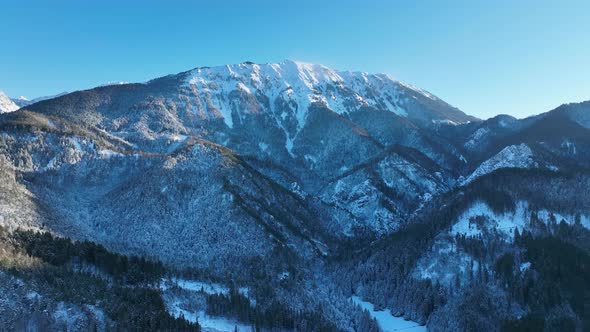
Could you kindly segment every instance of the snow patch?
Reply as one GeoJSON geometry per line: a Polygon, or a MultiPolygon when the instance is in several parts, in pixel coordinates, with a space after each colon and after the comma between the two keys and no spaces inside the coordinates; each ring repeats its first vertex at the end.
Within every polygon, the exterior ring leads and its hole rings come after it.
{"type": "Polygon", "coordinates": [[[188,136],[180,134],[176,134],[171,137],[173,141],[178,142],[182,142],[186,140],[187,140],[188,136]]]}
{"type": "Polygon", "coordinates": [[[520,269],[519,267],[521,273],[522,273],[530,269],[531,265],[531,262],[523,262],[522,264],[521,262],[520,269]]]}
{"type": "Polygon", "coordinates": [[[376,311],[372,303],[364,301],[359,296],[352,296],[351,299],[353,303],[368,311],[371,317],[375,318],[379,326],[383,332],[403,331],[412,332],[423,332],[427,331],[426,327],[419,324],[413,321],[407,320],[401,317],[396,317],[392,315],[390,310],[382,310],[376,311]]]}
{"type": "Polygon", "coordinates": [[[499,215],[494,213],[486,203],[479,201],[475,203],[461,215],[456,223],[452,226],[451,235],[461,234],[467,236],[476,236],[481,235],[486,231],[494,229],[511,237],[515,228],[521,232],[530,216],[527,203],[523,202],[518,203],[514,212],[507,212],[499,215]]]}
{"type": "MultiPolygon", "coordinates": [[[[199,292],[203,292],[210,295],[219,294],[228,295],[230,291],[230,288],[218,283],[212,283],[201,281],[175,278],[169,279],[162,279],[160,283],[160,289],[166,290],[174,286],[178,287],[185,290],[199,292]]],[[[248,296],[249,290],[246,286],[238,288],[238,292],[245,296],[248,296]]]]}

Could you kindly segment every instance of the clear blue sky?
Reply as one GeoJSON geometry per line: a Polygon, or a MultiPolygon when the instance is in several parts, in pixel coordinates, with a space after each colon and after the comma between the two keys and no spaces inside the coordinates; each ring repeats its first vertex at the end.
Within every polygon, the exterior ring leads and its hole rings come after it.
{"type": "Polygon", "coordinates": [[[320,63],[334,68],[389,73],[401,80],[428,90],[468,113],[483,118],[503,112],[520,117],[549,110],[562,103],[590,99],[590,1],[528,1],[396,1],[390,0],[274,1],[163,1],[2,0],[0,19],[0,88],[12,96],[35,97],[86,88],[113,81],[140,81],[201,66],[240,62],[248,60],[260,63],[280,61],[287,58],[320,63]]]}

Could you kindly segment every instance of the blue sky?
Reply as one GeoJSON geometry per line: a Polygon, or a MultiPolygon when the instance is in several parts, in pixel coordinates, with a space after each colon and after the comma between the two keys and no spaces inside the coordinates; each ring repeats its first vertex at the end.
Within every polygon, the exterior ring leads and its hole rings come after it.
{"type": "Polygon", "coordinates": [[[287,58],[323,64],[338,69],[389,73],[399,79],[427,90],[468,113],[483,118],[505,113],[520,117],[549,110],[563,103],[590,99],[590,1],[395,1],[391,0],[275,1],[252,0],[248,1],[158,1],[2,0],[0,19],[0,89],[12,96],[34,97],[87,88],[113,81],[142,81],[195,67],[250,61],[261,63],[280,61],[287,58]]]}

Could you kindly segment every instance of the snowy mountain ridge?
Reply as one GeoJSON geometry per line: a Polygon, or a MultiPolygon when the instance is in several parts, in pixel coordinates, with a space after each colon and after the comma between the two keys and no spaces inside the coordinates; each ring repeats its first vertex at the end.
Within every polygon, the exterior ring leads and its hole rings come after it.
{"type": "MultiPolygon", "coordinates": [[[[395,80],[388,74],[370,74],[363,72],[337,71],[323,65],[306,63],[298,61],[287,60],[279,63],[264,64],[244,63],[214,67],[200,67],[186,73],[185,86],[192,91],[200,91],[199,102],[208,110],[221,117],[229,128],[233,127],[235,121],[241,121],[243,113],[255,113],[264,111],[265,99],[270,113],[277,124],[286,134],[288,151],[292,149],[292,142],[304,126],[311,106],[315,104],[321,105],[338,114],[347,114],[367,108],[385,110],[403,117],[417,117],[414,103],[422,98],[448,109],[452,112],[458,111],[426,91],[395,80]],[[240,94],[249,101],[245,110],[237,110],[232,100],[226,97],[232,94],[240,94]]],[[[433,120],[451,120],[459,123],[469,121],[469,117],[462,115],[457,118],[449,119],[433,113],[433,120]]]]}
{"type": "Polygon", "coordinates": [[[529,146],[523,143],[522,144],[509,146],[505,148],[496,155],[482,163],[462,184],[467,184],[479,177],[501,168],[525,168],[538,167],[538,163],[535,162],[533,158],[533,152],[529,146]]]}
{"type": "Polygon", "coordinates": [[[7,113],[15,111],[20,107],[14,103],[4,92],[0,91],[0,113],[7,113]]]}

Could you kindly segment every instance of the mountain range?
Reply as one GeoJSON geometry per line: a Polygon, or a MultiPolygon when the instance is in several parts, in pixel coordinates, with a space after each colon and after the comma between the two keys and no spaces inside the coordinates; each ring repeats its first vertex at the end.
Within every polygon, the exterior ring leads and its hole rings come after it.
{"type": "Polygon", "coordinates": [[[0,94],[0,216],[2,248],[11,254],[0,267],[0,277],[7,285],[20,284],[20,291],[0,287],[0,294],[12,300],[0,306],[0,325],[12,330],[28,326],[52,329],[184,329],[195,328],[225,330],[221,324],[266,330],[304,330],[385,331],[397,329],[374,313],[380,310],[401,316],[430,331],[543,329],[550,330],[583,330],[590,327],[588,277],[590,210],[590,102],[568,104],[524,120],[501,114],[485,121],[468,115],[429,92],[384,75],[334,70],[324,66],[288,60],[272,64],[243,63],[216,67],[202,67],[140,83],[108,85],[18,104],[0,94]],[[155,277],[130,287],[134,270],[127,266],[114,272],[100,265],[96,251],[117,262],[138,260],[142,270],[154,270],[155,277]],[[144,292],[151,294],[169,325],[156,325],[138,304],[144,292]],[[98,286],[80,296],[67,295],[59,284],[77,277],[98,286]],[[357,298],[374,306],[365,312],[354,303],[357,298]],[[130,306],[122,313],[110,304],[115,300],[130,306]],[[205,286],[224,285],[228,291],[207,291],[205,286]],[[562,262],[549,249],[572,255],[562,262]],[[122,289],[130,292],[124,301],[118,297],[122,289]],[[201,289],[187,287],[198,282],[201,289]],[[174,280],[174,287],[162,286],[174,280]]]}

